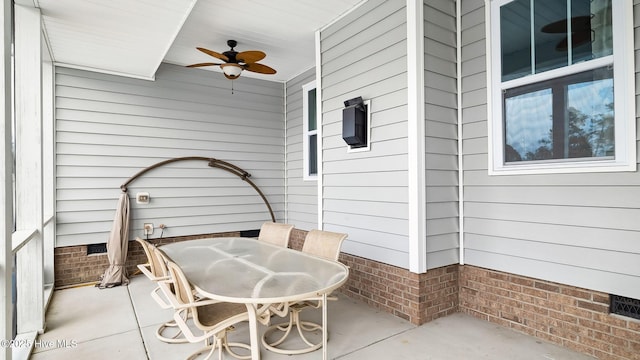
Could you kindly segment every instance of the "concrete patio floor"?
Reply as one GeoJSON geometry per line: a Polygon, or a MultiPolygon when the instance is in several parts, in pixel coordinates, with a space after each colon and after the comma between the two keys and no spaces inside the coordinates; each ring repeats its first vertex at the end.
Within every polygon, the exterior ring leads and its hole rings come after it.
{"type": "MultiPolygon", "coordinates": [[[[449,359],[507,359],[511,360],[544,359],[585,360],[592,358],[495,325],[463,314],[456,314],[417,326],[386,313],[381,312],[361,302],[339,295],[339,301],[329,302],[329,333],[328,354],[330,359],[353,360],[388,359],[444,360],[449,359]]],[[[46,316],[47,331],[39,337],[31,359],[38,360],[77,359],[184,359],[197,349],[201,348],[203,344],[167,344],[159,341],[155,336],[156,327],[172,317],[172,310],[161,310],[149,295],[154,286],[145,276],[134,276],[129,285],[103,290],[88,286],[55,291],[46,316]]],[[[261,355],[263,360],[302,360],[323,358],[321,350],[306,354],[291,356],[275,354],[262,348],[261,355]]],[[[248,331],[245,324],[240,324],[230,336],[248,342],[248,331]]],[[[308,311],[303,316],[319,320],[319,311],[308,311]]],[[[225,359],[234,359],[228,355],[225,359]]]]}

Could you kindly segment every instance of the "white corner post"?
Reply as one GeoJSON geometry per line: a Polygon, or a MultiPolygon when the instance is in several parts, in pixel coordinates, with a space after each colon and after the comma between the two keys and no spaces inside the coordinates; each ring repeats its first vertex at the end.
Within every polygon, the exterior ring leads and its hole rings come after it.
{"type": "Polygon", "coordinates": [[[322,129],[323,123],[322,90],[322,62],[321,39],[321,29],[315,32],[315,60],[316,82],[316,124],[317,130],[316,134],[317,142],[317,214],[318,220],[317,229],[323,229],[323,212],[324,210],[323,203],[323,133],[322,129]]]}
{"type": "Polygon", "coordinates": [[[456,96],[457,104],[457,120],[458,160],[458,220],[459,226],[458,230],[459,234],[459,264],[464,266],[464,180],[463,157],[463,140],[462,101],[462,78],[461,76],[462,46],[461,6],[460,1],[456,1],[456,82],[457,92],[456,96]]]}
{"type": "Polygon", "coordinates": [[[409,271],[416,273],[422,273],[427,270],[426,255],[426,189],[425,131],[424,50],[424,12],[422,0],[407,0],[406,12],[407,16],[407,70],[408,116],[408,166],[409,218],[409,271]]]}
{"type": "Polygon", "coordinates": [[[15,29],[14,40],[15,70],[16,159],[16,231],[35,231],[33,237],[16,253],[17,319],[18,334],[44,331],[44,317],[43,232],[43,208],[42,101],[41,17],[39,9],[16,4],[14,8],[15,29]]]}
{"type": "MultiPolygon", "coordinates": [[[[0,78],[3,85],[0,98],[0,109],[2,113],[0,132],[0,145],[2,149],[2,156],[0,160],[0,228],[2,232],[0,239],[0,307],[2,312],[0,316],[0,340],[7,340],[12,339],[13,320],[12,291],[12,246],[13,216],[12,176],[13,170],[11,128],[11,94],[12,90],[11,83],[11,33],[12,29],[11,8],[11,1],[3,1],[0,7],[0,15],[2,22],[0,41],[2,55],[0,59],[0,78]]],[[[7,360],[12,359],[12,349],[7,346],[0,346],[0,359],[7,360]]]]}
{"type": "Polygon", "coordinates": [[[56,162],[55,133],[54,105],[55,93],[55,69],[50,55],[47,51],[43,51],[42,78],[42,120],[43,128],[42,132],[43,176],[43,262],[45,293],[44,299],[45,303],[45,309],[53,293],[53,289],[55,280],[54,269],[55,231],[56,231],[55,210],[56,191],[55,166],[56,162]]]}

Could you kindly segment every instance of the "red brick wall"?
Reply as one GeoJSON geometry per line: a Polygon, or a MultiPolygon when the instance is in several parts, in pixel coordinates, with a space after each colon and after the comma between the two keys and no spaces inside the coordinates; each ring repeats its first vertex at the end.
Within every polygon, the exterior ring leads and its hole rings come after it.
{"type": "Polygon", "coordinates": [[[625,317],[609,314],[609,298],[608,294],[546,281],[466,265],[460,267],[459,275],[460,291],[460,310],[465,313],[518,331],[604,360],[640,359],[640,321],[625,317]]]}
{"type": "Polygon", "coordinates": [[[301,250],[307,233],[307,231],[302,230],[294,228],[291,234],[289,242],[289,247],[296,250],[301,250]]]}
{"type": "Polygon", "coordinates": [[[405,269],[363,258],[342,253],[339,260],[351,268],[349,279],[341,291],[351,297],[361,300],[374,307],[393,314],[417,325],[454,313],[458,311],[458,265],[453,265],[430,270],[423,274],[412,273],[405,269]]]}
{"type": "MultiPolygon", "coordinates": [[[[54,264],[55,288],[60,288],[82,284],[100,282],[100,277],[109,266],[109,262],[106,253],[87,255],[87,245],[80,245],[78,246],[60,247],[54,249],[54,264]]],[[[140,245],[135,241],[129,241],[127,260],[127,274],[132,275],[138,273],[137,264],[148,262],[146,256],[140,245]]],[[[173,242],[189,240],[208,237],[235,236],[239,236],[239,232],[232,232],[228,233],[208,234],[158,239],[150,239],[151,242],[157,245],[173,242]]]]}

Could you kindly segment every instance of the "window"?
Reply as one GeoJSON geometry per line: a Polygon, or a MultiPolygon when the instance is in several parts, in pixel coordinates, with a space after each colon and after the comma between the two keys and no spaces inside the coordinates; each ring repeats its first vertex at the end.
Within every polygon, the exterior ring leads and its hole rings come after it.
{"type": "Polygon", "coordinates": [[[317,180],[318,161],[317,116],[316,89],[315,81],[314,81],[303,86],[303,180],[317,180]]]}
{"type": "Polygon", "coordinates": [[[633,75],[632,7],[630,2],[623,0],[492,0],[490,9],[491,69],[491,100],[489,169],[491,174],[609,171],[635,171],[635,127],[633,75]]]}

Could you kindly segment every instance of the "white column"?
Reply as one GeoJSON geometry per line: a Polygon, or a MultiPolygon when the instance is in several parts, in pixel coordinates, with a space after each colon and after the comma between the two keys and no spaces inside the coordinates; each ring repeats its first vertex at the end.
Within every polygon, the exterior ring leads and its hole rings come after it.
{"type": "Polygon", "coordinates": [[[426,257],[426,198],[425,129],[424,60],[424,37],[423,0],[407,0],[407,63],[408,121],[408,156],[409,228],[409,270],[415,273],[423,273],[427,270],[426,257]]]}
{"type": "Polygon", "coordinates": [[[42,82],[41,29],[41,18],[39,9],[16,5],[14,9],[15,29],[14,39],[15,69],[16,155],[16,230],[37,230],[36,235],[17,254],[16,262],[17,282],[17,316],[18,333],[24,333],[44,330],[43,271],[43,250],[42,229],[43,221],[42,120],[42,101],[41,86],[42,82]]]}
{"type": "MultiPolygon", "coordinates": [[[[0,228],[2,232],[0,238],[0,340],[12,339],[12,328],[13,324],[12,313],[12,234],[13,230],[12,161],[11,128],[11,70],[10,66],[11,58],[11,1],[3,1],[0,7],[0,18],[2,18],[2,26],[0,32],[0,47],[2,55],[0,57],[0,80],[3,86],[0,92],[0,125],[0,146],[2,153],[0,160],[0,228]]],[[[2,346],[0,350],[0,360],[10,360],[12,352],[10,347],[2,346]]]]}
{"type": "MultiPolygon", "coordinates": [[[[44,60],[42,68],[42,99],[43,147],[43,210],[44,220],[46,224],[43,229],[44,280],[45,286],[51,291],[47,292],[51,295],[54,282],[54,258],[55,236],[55,161],[55,147],[54,88],[55,68],[46,50],[43,54],[44,60]]],[[[47,296],[44,303],[48,302],[47,296]]]]}
{"type": "Polygon", "coordinates": [[[318,220],[317,229],[324,229],[323,222],[324,216],[323,198],[324,194],[323,183],[323,117],[322,90],[322,60],[321,37],[321,29],[315,32],[315,55],[316,89],[316,124],[317,130],[316,134],[317,142],[317,214],[318,220]]]}

